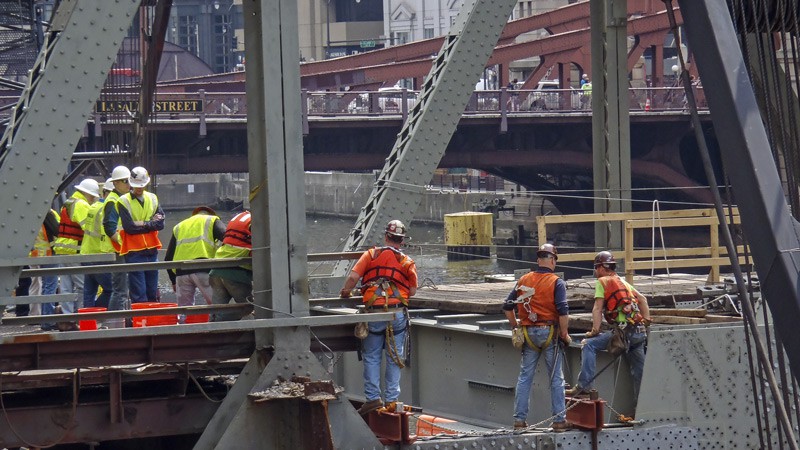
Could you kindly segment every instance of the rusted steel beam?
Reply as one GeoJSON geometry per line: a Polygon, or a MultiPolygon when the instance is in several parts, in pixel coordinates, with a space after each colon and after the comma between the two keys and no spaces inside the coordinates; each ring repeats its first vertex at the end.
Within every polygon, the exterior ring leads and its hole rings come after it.
{"type": "Polygon", "coordinates": [[[604,427],[604,415],[605,401],[601,399],[591,400],[592,399],[567,398],[567,421],[582,429],[597,431],[604,427]]]}
{"type": "Polygon", "coordinates": [[[369,412],[366,419],[369,426],[382,443],[386,445],[397,444],[410,444],[416,441],[417,435],[410,435],[409,419],[412,414],[405,411],[397,413],[383,410],[369,412]]]}

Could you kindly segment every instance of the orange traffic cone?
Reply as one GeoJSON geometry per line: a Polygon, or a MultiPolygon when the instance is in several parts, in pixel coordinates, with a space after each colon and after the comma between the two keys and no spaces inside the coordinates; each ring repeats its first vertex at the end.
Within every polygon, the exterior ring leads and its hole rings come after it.
{"type": "Polygon", "coordinates": [[[646,101],[644,109],[646,111],[650,111],[651,109],[651,102],[649,98],[645,100],[646,101]]]}

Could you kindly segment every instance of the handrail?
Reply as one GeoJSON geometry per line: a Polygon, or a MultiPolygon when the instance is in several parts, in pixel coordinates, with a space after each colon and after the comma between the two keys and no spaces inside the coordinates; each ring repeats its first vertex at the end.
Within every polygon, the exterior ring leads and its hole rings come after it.
{"type": "MultiPolygon", "coordinates": [[[[539,216],[537,220],[538,238],[539,246],[547,242],[547,225],[554,224],[607,222],[623,222],[625,229],[623,249],[609,249],[616,254],[617,260],[624,260],[626,281],[632,282],[635,270],[654,268],[662,269],[667,268],[710,267],[709,282],[720,282],[720,266],[730,265],[727,256],[727,250],[719,245],[719,224],[714,209],[688,209],[663,211],[659,212],[660,218],[653,218],[653,212],[632,212],[539,216]],[[637,250],[634,246],[634,230],[649,229],[655,227],[667,228],[684,227],[709,227],[709,245],[701,247],[684,247],[649,250],[637,250]],[[661,258],[656,261],[651,258],[661,258]]],[[[559,254],[559,262],[572,262],[593,261],[596,252],[563,253],[559,254]]],[[[732,224],[740,224],[738,208],[732,208],[732,224]]],[[[746,249],[739,245],[736,252],[742,252],[746,249]]],[[[744,258],[740,257],[740,263],[744,263],[744,258]]]]}

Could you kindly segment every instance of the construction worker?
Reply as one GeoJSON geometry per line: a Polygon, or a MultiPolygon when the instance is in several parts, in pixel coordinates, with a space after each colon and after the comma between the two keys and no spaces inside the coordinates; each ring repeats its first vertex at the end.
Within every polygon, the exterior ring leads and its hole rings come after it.
{"type": "MultiPolygon", "coordinates": [[[[162,246],[157,233],[164,228],[164,222],[165,214],[159,203],[156,195],[143,189],[150,183],[150,177],[146,169],[142,167],[134,167],[128,180],[131,190],[117,200],[120,220],[122,225],[120,254],[124,256],[126,263],[139,263],[156,262],[158,251],[162,246]]],[[[158,270],[130,271],[128,275],[131,303],[148,302],[158,302],[160,298],[158,287],[158,270]]]]}
{"type": "MultiPolygon", "coordinates": [[[[80,255],[99,254],[112,254],[116,252],[109,237],[105,234],[103,226],[105,199],[114,189],[112,180],[109,178],[103,185],[103,198],[91,205],[83,227],[84,235],[80,250],[80,255]]],[[[109,300],[113,290],[111,273],[86,273],[84,277],[84,286],[83,307],[108,307],[109,300]],[[98,298],[98,289],[102,287],[102,292],[98,298]]],[[[99,263],[83,263],[84,266],[99,265],[106,264],[101,262],[99,263]]]]}
{"type": "Polygon", "coordinates": [[[564,387],[564,379],[562,369],[563,353],[560,348],[559,339],[570,344],[570,337],[568,333],[569,319],[569,311],[566,296],[566,283],[554,273],[558,256],[556,247],[551,244],[542,244],[537,251],[537,269],[522,276],[504,302],[502,309],[512,328],[512,333],[518,341],[522,356],[519,375],[515,391],[514,422],[514,429],[523,429],[528,427],[526,420],[528,416],[531,386],[540,356],[544,356],[550,381],[551,411],[554,418],[552,429],[557,432],[569,429],[570,425],[566,421],[566,413],[564,387]]]}
{"type": "MultiPolygon", "coordinates": [[[[79,253],[84,234],[83,229],[90,207],[100,195],[100,189],[97,181],[87,178],[74,186],[76,190],[61,208],[60,217],[59,233],[53,245],[54,253],[58,255],[75,255],[79,253]]],[[[76,293],[82,303],[83,291],[83,274],[65,275],[60,277],[61,293],[76,293]]],[[[65,313],[75,313],[77,309],[77,302],[60,302],[61,310],[65,313]]],[[[62,264],[62,267],[72,267],[78,264],[62,264]]],[[[69,328],[77,329],[77,324],[70,324],[69,328]]]]}
{"type": "MultiPolygon", "coordinates": [[[[121,236],[122,226],[119,215],[118,206],[119,198],[130,191],[129,178],[131,174],[128,168],[120,165],[113,168],[110,179],[113,185],[113,191],[108,194],[104,202],[103,215],[103,230],[118,255],[121,248],[121,236]]],[[[109,300],[108,311],[129,309],[128,296],[128,272],[113,272],[111,276],[112,280],[112,292],[109,300]]],[[[105,324],[110,328],[115,324],[120,327],[125,322],[108,320],[105,324]]]]}
{"type": "MultiPolygon", "coordinates": [[[[199,206],[192,211],[192,215],[173,227],[173,234],[166,250],[165,261],[181,261],[201,259],[213,259],[218,245],[224,238],[226,227],[212,208],[205,206],[199,206]]],[[[166,270],[172,283],[173,289],[177,294],[178,306],[189,306],[197,304],[195,295],[199,292],[206,305],[212,304],[212,291],[209,281],[209,269],[198,269],[183,268],[166,270]]],[[[179,320],[182,324],[186,317],[180,314],[179,320]]]]}
{"type": "Polygon", "coordinates": [[[394,313],[394,319],[389,322],[368,322],[368,332],[362,341],[363,371],[365,395],[365,402],[359,410],[360,415],[365,415],[384,406],[381,396],[380,383],[381,360],[385,349],[386,355],[384,400],[386,409],[392,411],[400,394],[400,371],[404,366],[407,331],[409,323],[407,312],[408,299],[416,293],[417,285],[417,275],[415,262],[400,250],[406,235],[406,226],[399,220],[390,220],[385,229],[383,247],[375,247],[363,253],[346,280],[340,292],[341,297],[347,298],[360,279],[361,283],[361,291],[366,312],[380,312],[389,311],[394,313]]]}
{"type": "Polygon", "coordinates": [[[582,82],[581,87],[581,95],[580,97],[581,109],[591,109],[592,88],[592,84],[588,77],[582,82]]]}
{"type": "Polygon", "coordinates": [[[586,338],[582,342],[582,356],[581,371],[576,386],[567,391],[567,395],[576,395],[591,390],[595,377],[597,352],[606,349],[612,337],[612,331],[600,333],[600,329],[603,316],[611,326],[621,329],[627,338],[628,347],[625,352],[634,384],[634,403],[637,399],[641,382],[645,357],[646,329],[651,321],[647,299],[625,280],[616,274],[616,262],[611,252],[601,250],[594,259],[594,275],[597,279],[592,316],[592,330],[586,333],[586,338]]]}
{"type": "MultiPolygon", "coordinates": [[[[59,216],[57,212],[50,208],[44,219],[43,223],[34,241],[33,248],[29,254],[30,257],[44,257],[53,255],[53,245],[55,240],[58,235],[59,223],[59,216]]],[[[40,277],[33,277],[31,281],[31,285],[29,289],[29,295],[35,296],[42,295],[51,295],[56,293],[58,288],[58,275],[49,275],[40,277]]],[[[16,316],[48,314],[53,314],[55,305],[52,303],[41,303],[43,304],[25,305],[17,305],[16,310],[16,316]]],[[[37,265],[32,265],[31,268],[51,268],[57,266],[54,264],[41,264],[37,265]]],[[[43,324],[44,330],[50,330],[54,328],[54,324],[43,324]]]]}
{"type": "MultiPolygon", "coordinates": [[[[209,274],[209,283],[212,289],[212,303],[216,305],[227,305],[231,299],[238,303],[246,303],[252,294],[252,265],[247,264],[239,267],[212,269],[209,274]]],[[[252,248],[251,231],[251,215],[249,211],[243,211],[232,218],[227,225],[221,245],[215,252],[215,259],[228,258],[250,257],[252,248]]],[[[242,313],[216,313],[211,316],[211,321],[223,321],[238,320],[242,318],[242,313]]]]}

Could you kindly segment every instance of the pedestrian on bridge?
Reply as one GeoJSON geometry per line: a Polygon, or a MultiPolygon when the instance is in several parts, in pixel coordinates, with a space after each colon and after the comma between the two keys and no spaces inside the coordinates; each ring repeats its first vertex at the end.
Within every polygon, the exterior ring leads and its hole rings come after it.
{"type": "MultiPolygon", "coordinates": [[[[192,215],[174,226],[172,237],[168,245],[164,261],[186,261],[202,259],[214,259],[217,248],[224,238],[226,227],[212,208],[205,206],[199,206],[192,211],[192,215]]],[[[173,291],[177,293],[178,306],[191,306],[197,304],[197,293],[201,296],[204,304],[212,305],[212,289],[209,283],[209,269],[202,269],[179,268],[166,270],[172,283],[173,291]]],[[[178,319],[182,324],[185,320],[185,315],[181,314],[178,319]]]]}
{"type": "Polygon", "coordinates": [[[360,415],[365,415],[384,406],[381,396],[380,381],[381,359],[386,354],[384,399],[387,410],[393,411],[400,394],[400,376],[404,363],[409,323],[407,311],[408,299],[416,293],[417,285],[417,274],[415,262],[400,250],[406,235],[406,227],[400,220],[392,220],[386,226],[384,236],[384,246],[371,248],[362,254],[346,280],[340,292],[341,297],[348,298],[360,279],[365,312],[391,312],[395,315],[392,321],[382,322],[369,322],[367,332],[362,341],[362,353],[364,365],[363,375],[366,401],[359,410],[360,415]]]}
{"type": "MultiPolygon", "coordinates": [[[[252,281],[253,275],[251,263],[236,267],[216,268],[211,270],[209,274],[209,283],[212,289],[212,304],[217,305],[228,305],[231,299],[240,304],[246,304],[251,299],[253,287],[252,281]]],[[[250,211],[243,211],[232,218],[226,227],[221,246],[215,252],[215,259],[250,257],[252,249],[251,216],[250,211]]],[[[225,312],[227,313],[216,313],[211,316],[211,321],[223,321],[240,320],[244,315],[240,313],[225,312]]]]}
{"type": "Polygon", "coordinates": [[[564,387],[564,378],[562,369],[563,353],[560,346],[559,339],[568,345],[571,340],[568,333],[569,321],[569,310],[566,298],[566,283],[554,273],[557,257],[557,248],[551,244],[542,244],[537,251],[537,269],[526,274],[520,278],[504,303],[502,309],[512,328],[512,341],[521,351],[520,371],[515,391],[514,414],[514,430],[524,429],[528,427],[526,420],[528,415],[531,388],[537,364],[541,356],[544,356],[550,382],[551,410],[554,420],[551,427],[557,432],[567,430],[571,427],[566,420],[566,413],[564,387]]]}
{"type": "MultiPolygon", "coordinates": [[[[103,226],[105,199],[114,189],[112,180],[108,178],[103,187],[103,197],[91,205],[83,226],[84,236],[80,251],[80,255],[101,254],[114,254],[115,250],[110,240],[104,231],[103,226]]],[[[84,284],[83,307],[108,307],[109,300],[113,290],[111,273],[90,273],[84,274],[84,284]],[[98,296],[99,287],[103,292],[98,296]]],[[[101,265],[106,263],[81,263],[85,266],[101,265]]]]}
{"type": "MultiPolygon", "coordinates": [[[[118,211],[122,226],[120,255],[124,255],[126,263],[141,263],[156,262],[158,251],[162,246],[157,233],[164,228],[165,215],[156,195],[143,189],[150,183],[151,179],[146,169],[142,167],[134,167],[128,180],[131,190],[126,194],[120,197],[118,201],[118,211]]],[[[128,276],[131,303],[148,302],[159,302],[160,298],[158,287],[158,270],[129,271],[128,276]]]]}
{"type": "MultiPolygon", "coordinates": [[[[121,235],[123,229],[119,214],[119,199],[130,191],[129,179],[131,174],[127,167],[120,165],[113,168],[110,179],[113,185],[113,191],[108,194],[104,202],[103,217],[103,229],[118,256],[117,260],[119,261],[122,240],[121,235]]],[[[128,272],[113,272],[111,276],[112,282],[112,290],[108,307],[109,311],[129,309],[128,272]]],[[[104,323],[110,328],[115,324],[121,328],[125,321],[117,321],[109,320],[104,323]]]]}

